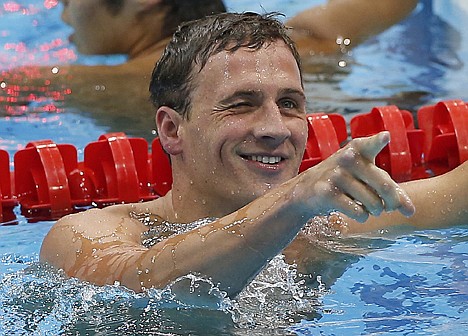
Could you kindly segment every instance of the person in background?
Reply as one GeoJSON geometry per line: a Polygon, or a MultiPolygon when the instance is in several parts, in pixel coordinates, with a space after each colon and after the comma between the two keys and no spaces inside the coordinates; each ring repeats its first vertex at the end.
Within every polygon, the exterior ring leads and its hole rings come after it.
{"type": "MultiPolygon", "coordinates": [[[[152,68],[178,25],[183,22],[226,11],[226,7],[221,0],[63,0],[63,21],[75,30],[70,39],[80,53],[97,55],[123,54],[128,56],[127,62],[117,65],[59,65],[40,67],[23,67],[0,73],[0,112],[12,114],[19,112],[33,100],[49,103],[51,99],[56,108],[74,107],[81,111],[92,112],[97,119],[102,113],[104,122],[111,117],[127,120],[126,125],[139,122],[136,126],[143,128],[154,111],[148,97],[147,85],[152,68]]],[[[303,57],[309,57],[316,54],[340,52],[342,47],[351,48],[405,18],[416,6],[417,0],[335,0],[306,10],[286,21],[291,37],[298,45],[298,50],[303,57]]],[[[50,108],[50,104],[35,104],[40,108],[50,108]]]]}
{"type": "Polygon", "coordinates": [[[351,140],[346,146],[321,163],[298,174],[307,138],[306,106],[299,55],[285,27],[271,15],[224,13],[184,25],[177,31],[154,69],[150,87],[152,101],[156,109],[156,125],[163,149],[170,155],[174,183],[171,191],[164,196],[149,202],[111,206],[103,209],[94,209],[64,217],[55,224],[45,238],[40,253],[40,260],[63,269],[68,276],[76,277],[99,285],[119,283],[136,291],[152,288],[162,288],[179,278],[191,273],[208,278],[231,297],[239,293],[273,257],[280,253],[301,269],[311,269],[307,262],[319,258],[309,247],[312,243],[307,228],[315,225],[315,219],[323,219],[330,230],[345,235],[367,232],[404,224],[420,228],[467,224],[466,191],[468,187],[468,162],[442,176],[400,184],[395,183],[386,172],[374,165],[375,156],[390,142],[389,133],[383,132],[371,137],[351,140]]]}

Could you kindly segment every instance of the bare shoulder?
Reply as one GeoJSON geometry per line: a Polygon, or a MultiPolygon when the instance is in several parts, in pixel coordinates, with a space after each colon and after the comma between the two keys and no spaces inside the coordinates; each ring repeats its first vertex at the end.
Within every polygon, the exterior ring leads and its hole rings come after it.
{"type": "Polygon", "coordinates": [[[75,261],[77,252],[82,251],[84,246],[88,245],[92,245],[99,248],[121,244],[139,246],[141,245],[141,233],[145,230],[145,226],[139,221],[130,216],[135,206],[122,204],[101,209],[92,209],[79,213],[66,216],[56,222],[44,239],[41,247],[40,256],[41,261],[48,262],[57,267],[67,270],[67,262],[72,260],[75,261]]]}
{"type": "Polygon", "coordinates": [[[139,222],[132,219],[131,215],[132,209],[132,205],[120,205],[112,206],[102,209],[91,209],[87,211],[67,216],[64,217],[57,222],[52,229],[63,229],[68,228],[77,233],[79,232],[86,235],[91,238],[96,237],[102,237],[114,232],[119,228],[123,226],[125,227],[125,235],[131,234],[133,231],[138,230],[141,226],[139,222]]]}

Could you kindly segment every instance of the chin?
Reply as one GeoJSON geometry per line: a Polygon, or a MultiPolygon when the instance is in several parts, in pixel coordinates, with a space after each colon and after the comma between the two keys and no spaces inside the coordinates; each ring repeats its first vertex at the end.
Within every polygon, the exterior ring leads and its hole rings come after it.
{"type": "Polygon", "coordinates": [[[257,198],[260,197],[273,190],[279,186],[281,184],[279,183],[266,183],[262,184],[259,184],[252,193],[256,199],[257,198]]]}
{"type": "Polygon", "coordinates": [[[78,52],[84,55],[106,55],[109,53],[106,53],[99,49],[93,50],[93,48],[89,48],[89,46],[87,47],[80,43],[74,43],[78,52]]]}
{"type": "Polygon", "coordinates": [[[92,52],[86,48],[83,48],[80,44],[74,43],[75,46],[77,50],[80,54],[87,55],[94,55],[97,54],[92,52]]]}

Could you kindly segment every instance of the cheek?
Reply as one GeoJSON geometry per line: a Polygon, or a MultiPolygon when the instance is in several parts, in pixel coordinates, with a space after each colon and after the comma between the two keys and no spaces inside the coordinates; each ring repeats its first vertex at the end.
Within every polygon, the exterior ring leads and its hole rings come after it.
{"type": "Polygon", "coordinates": [[[254,125],[253,121],[248,118],[241,117],[235,116],[235,118],[230,118],[229,120],[225,120],[222,125],[219,126],[217,133],[219,134],[218,139],[221,143],[228,146],[228,147],[235,146],[241,143],[245,143],[253,140],[251,129],[251,125],[254,125]]]}
{"type": "MultiPolygon", "coordinates": [[[[206,148],[206,155],[205,159],[208,159],[213,167],[215,167],[221,162],[225,162],[231,158],[232,153],[234,153],[237,145],[242,142],[246,141],[245,130],[242,123],[232,121],[221,125],[217,124],[210,127],[210,131],[201,136],[200,144],[206,148]]],[[[196,146],[194,149],[199,151],[196,146]]]]}
{"type": "Polygon", "coordinates": [[[297,148],[301,149],[305,148],[305,145],[307,140],[308,134],[308,130],[306,121],[301,119],[297,119],[292,122],[289,126],[289,127],[291,134],[292,141],[295,143],[297,148]]]}
{"type": "Polygon", "coordinates": [[[252,124],[252,121],[248,120],[248,118],[237,117],[227,118],[223,122],[218,128],[223,129],[223,133],[229,133],[233,135],[243,133],[247,130],[248,126],[248,125],[252,124]]]}
{"type": "Polygon", "coordinates": [[[242,141],[246,141],[248,138],[249,126],[250,122],[244,118],[239,118],[239,116],[229,116],[219,120],[200,120],[190,126],[190,129],[185,130],[190,136],[189,143],[194,153],[200,152],[200,147],[208,149],[204,151],[209,157],[219,156],[220,152],[228,150],[230,152],[235,145],[242,141]]]}

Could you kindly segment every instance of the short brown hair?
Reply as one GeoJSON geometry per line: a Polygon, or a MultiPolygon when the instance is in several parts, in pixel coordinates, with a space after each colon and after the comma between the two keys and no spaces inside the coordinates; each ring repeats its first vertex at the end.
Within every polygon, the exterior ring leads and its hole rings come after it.
{"type": "MultiPolygon", "coordinates": [[[[163,24],[162,37],[168,37],[172,35],[179,25],[185,22],[202,18],[211,15],[226,12],[226,8],[222,0],[163,0],[161,3],[162,7],[167,8],[167,13],[163,24]]],[[[105,0],[104,3],[110,12],[115,15],[119,13],[123,6],[125,0],[105,0]]]]}
{"type": "Polygon", "coordinates": [[[278,13],[261,14],[251,13],[224,13],[183,24],[179,28],[174,34],[172,39],[167,46],[161,58],[156,65],[153,71],[150,86],[151,99],[156,109],[162,106],[167,106],[175,110],[185,118],[189,118],[190,100],[196,71],[201,71],[210,57],[224,50],[232,52],[244,47],[257,50],[267,44],[280,39],[287,45],[295,59],[300,70],[301,68],[300,58],[294,43],[288,35],[286,27],[276,18],[278,13]]]}
{"type": "Polygon", "coordinates": [[[172,35],[180,24],[186,22],[203,18],[210,15],[226,12],[226,8],[222,0],[163,0],[162,4],[168,7],[168,11],[163,26],[163,36],[168,37],[172,35]]]}

